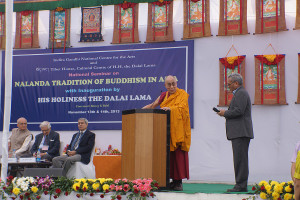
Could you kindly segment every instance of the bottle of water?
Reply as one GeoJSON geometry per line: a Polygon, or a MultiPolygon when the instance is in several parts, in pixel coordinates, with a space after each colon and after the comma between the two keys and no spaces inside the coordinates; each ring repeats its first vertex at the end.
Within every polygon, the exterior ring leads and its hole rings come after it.
{"type": "Polygon", "coordinates": [[[41,162],[41,158],[40,149],[38,149],[36,160],[36,162],[41,162]]]}
{"type": "Polygon", "coordinates": [[[16,158],[16,151],[17,150],[13,149],[12,154],[12,158],[16,158]]]}

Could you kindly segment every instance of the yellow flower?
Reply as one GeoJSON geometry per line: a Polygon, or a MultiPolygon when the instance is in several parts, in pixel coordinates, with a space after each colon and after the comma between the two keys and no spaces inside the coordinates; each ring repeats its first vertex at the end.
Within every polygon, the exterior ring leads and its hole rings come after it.
{"type": "Polygon", "coordinates": [[[99,180],[102,185],[106,180],[105,178],[104,178],[100,178],[97,180],[99,180]]]}
{"type": "Polygon", "coordinates": [[[280,194],[276,192],[273,192],[272,194],[273,200],[277,200],[280,196],[280,194]]]}
{"type": "Polygon", "coordinates": [[[270,62],[274,62],[275,58],[276,58],[276,55],[262,55],[270,62]]]}
{"type": "Polygon", "coordinates": [[[265,187],[268,183],[267,182],[263,180],[264,181],[262,181],[257,185],[261,186],[264,185],[265,187]]]}
{"type": "Polygon", "coordinates": [[[97,190],[100,186],[100,184],[98,183],[94,183],[92,186],[93,190],[97,190]]]}
{"type": "Polygon", "coordinates": [[[280,192],[281,194],[283,189],[282,185],[278,184],[277,183],[274,187],[274,191],[280,194],[280,192]]]}
{"type": "Polygon", "coordinates": [[[18,188],[13,188],[13,192],[16,196],[17,195],[20,193],[20,189],[18,188]]]}
{"type": "Polygon", "coordinates": [[[293,180],[292,180],[287,183],[293,185],[294,185],[294,184],[293,180]]]}
{"type": "Polygon", "coordinates": [[[32,186],[34,187],[31,187],[31,191],[34,193],[35,193],[39,190],[38,189],[36,186],[32,186]]]}
{"type": "Polygon", "coordinates": [[[280,184],[276,181],[271,181],[271,185],[270,183],[271,186],[278,184],[280,184]]]}
{"type": "Polygon", "coordinates": [[[113,179],[109,178],[107,178],[106,181],[113,181],[113,179]]]}
{"type": "Polygon", "coordinates": [[[80,183],[77,183],[73,184],[73,188],[76,192],[80,187],[80,183]]]}
{"type": "Polygon", "coordinates": [[[262,192],[260,194],[260,198],[262,199],[266,199],[267,198],[266,193],[262,192]]]}
{"type": "Polygon", "coordinates": [[[84,183],[82,187],[82,189],[86,189],[87,191],[88,187],[88,184],[86,183],[84,183]]]}
{"type": "Polygon", "coordinates": [[[291,192],[292,190],[292,189],[289,185],[285,187],[285,191],[287,192],[291,192]]]}
{"type": "Polygon", "coordinates": [[[284,200],[291,200],[293,198],[293,194],[287,193],[284,195],[284,200]]]}
{"type": "Polygon", "coordinates": [[[265,188],[268,194],[271,194],[272,193],[271,188],[272,188],[269,184],[265,186],[265,188]]]}
{"type": "Polygon", "coordinates": [[[87,179],[88,181],[93,183],[97,180],[94,179],[87,179]]]}
{"type": "Polygon", "coordinates": [[[227,57],[227,61],[229,64],[233,64],[236,59],[237,61],[238,57],[239,56],[234,56],[232,57],[227,57]]]}
{"type": "Polygon", "coordinates": [[[109,189],[109,185],[108,184],[104,184],[102,188],[103,188],[104,192],[105,191],[109,189]]]}
{"type": "Polygon", "coordinates": [[[281,182],[280,185],[283,186],[287,183],[285,182],[281,182]]]}

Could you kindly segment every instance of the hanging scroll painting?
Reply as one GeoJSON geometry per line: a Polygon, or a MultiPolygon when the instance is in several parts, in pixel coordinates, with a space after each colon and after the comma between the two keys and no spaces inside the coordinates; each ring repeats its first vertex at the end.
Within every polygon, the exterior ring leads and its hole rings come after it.
{"type": "Polygon", "coordinates": [[[0,13],[0,47],[1,49],[5,49],[5,35],[6,31],[5,26],[5,13],[1,12],[0,13]]]}
{"type": "Polygon", "coordinates": [[[38,26],[38,11],[24,11],[20,12],[16,12],[16,28],[15,43],[15,47],[16,49],[27,48],[37,48],[39,47],[38,26]]]}
{"type": "Polygon", "coordinates": [[[293,29],[300,29],[300,0],[297,0],[296,7],[296,15],[295,28],[293,29]]]}
{"type": "MultiPolygon", "coordinates": [[[[233,95],[229,88],[227,84],[228,80],[228,76],[233,73],[238,73],[242,75],[243,79],[245,80],[245,60],[246,56],[244,55],[242,56],[227,57],[221,58],[219,59],[220,75],[220,82],[219,101],[219,105],[217,106],[229,106],[230,103],[233,96],[233,95]]],[[[245,86],[245,81],[244,81],[242,86],[245,86]]]]}
{"type": "Polygon", "coordinates": [[[255,58],[255,97],[254,104],[259,105],[270,105],[275,104],[282,105],[286,105],[285,84],[285,55],[281,54],[275,55],[256,55],[255,58]]]}
{"type": "Polygon", "coordinates": [[[146,42],[159,42],[174,41],[173,38],[173,1],[165,1],[161,0],[163,1],[152,2],[154,3],[148,3],[148,18],[147,33],[146,42]]]}
{"type": "Polygon", "coordinates": [[[220,36],[237,35],[248,34],[247,23],[247,0],[220,0],[220,13],[219,28],[218,35],[220,36]]]}
{"type": "Polygon", "coordinates": [[[49,24],[50,28],[49,39],[49,48],[52,48],[52,53],[55,48],[63,48],[65,53],[65,48],[70,46],[70,9],[56,8],[58,9],[50,11],[50,20],[49,24]]]}
{"type": "Polygon", "coordinates": [[[285,0],[256,0],[256,22],[255,33],[257,34],[262,33],[266,33],[282,31],[287,30],[286,28],[285,13],[285,0]]]}
{"type": "Polygon", "coordinates": [[[102,32],[102,7],[95,7],[93,8],[82,8],[82,14],[81,29],[80,42],[92,42],[103,41],[102,32]]]}
{"type": "Polygon", "coordinates": [[[113,39],[112,43],[114,44],[127,43],[135,43],[139,42],[138,23],[138,14],[139,4],[135,3],[123,2],[125,3],[119,4],[114,6],[114,26],[113,39]]]}
{"type": "Polygon", "coordinates": [[[187,39],[211,36],[210,21],[209,4],[209,0],[184,0],[184,7],[183,5],[184,13],[184,22],[183,39],[187,39]]]}

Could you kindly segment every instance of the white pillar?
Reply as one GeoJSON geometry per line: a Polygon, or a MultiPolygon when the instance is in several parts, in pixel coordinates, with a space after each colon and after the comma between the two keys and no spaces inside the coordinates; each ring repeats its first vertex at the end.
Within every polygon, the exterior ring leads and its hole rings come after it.
{"type": "Polygon", "coordinates": [[[6,24],[6,36],[5,59],[5,86],[4,103],[4,107],[3,127],[2,144],[2,161],[1,176],[1,180],[6,181],[7,174],[7,170],[8,164],[7,166],[8,150],[8,134],[10,125],[11,109],[11,101],[12,79],[12,59],[13,51],[12,53],[13,38],[12,34],[13,26],[12,28],[13,22],[13,0],[6,0],[5,7],[6,21],[5,26],[6,24]]]}

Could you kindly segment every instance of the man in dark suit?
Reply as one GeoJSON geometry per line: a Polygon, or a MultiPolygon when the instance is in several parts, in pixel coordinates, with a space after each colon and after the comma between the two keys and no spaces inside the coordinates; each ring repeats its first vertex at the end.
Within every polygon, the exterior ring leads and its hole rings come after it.
{"type": "Polygon", "coordinates": [[[40,151],[41,159],[46,159],[50,161],[52,161],[53,157],[59,156],[60,142],[60,138],[58,133],[52,130],[51,131],[51,126],[49,122],[45,121],[40,124],[40,126],[42,133],[36,135],[34,144],[30,150],[34,157],[37,157],[37,153],[39,149],[40,151]]]}
{"type": "Polygon", "coordinates": [[[234,95],[229,106],[228,110],[221,109],[217,114],[226,118],[226,131],[227,139],[231,140],[232,144],[234,165],[235,175],[235,179],[236,183],[234,188],[226,190],[229,192],[247,192],[247,184],[249,172],[248,159],[248,152],[250,140],[254,138],[253,132],[251,112],[251,103],[250,98],[248,93],[243,86],[243,77],[239,74],[231,74],[228,78],[228,86],[231,92],[232,91],[234,95]]]}
{"type": "Polygon", "coordinates": [[[58,157],[56,157],[52,160],[53,166],[53,168],[63,168],[63,172],[62,173],[65,177],[68,171],[74,163],[80,161],[85,164],[87,164],[90,162],[90,158],[92,151],[93,148],[95,144],[95,134],[88,130],[87,128],[88,124],[88,120],[84,118],[80,118],[78,121],[78,126],[79,132],[75,133],[72,138],[71,142],[67,149],[67,155],[63,155],[58,157]]]}

